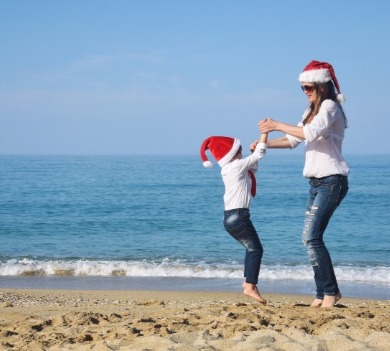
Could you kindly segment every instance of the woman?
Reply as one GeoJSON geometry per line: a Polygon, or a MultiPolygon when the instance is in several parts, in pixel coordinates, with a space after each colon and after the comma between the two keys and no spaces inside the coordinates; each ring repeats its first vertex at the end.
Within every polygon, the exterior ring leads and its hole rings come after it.
{"type": "Polygon", "coordinates": [[[305,68],[299,77],[302,89],[308,99],[310,105],[306,110],[300,123],[296,127],[268,118],[258,123],[263,133],[278,131],[285,133],[284,137],[267,141],[268,148],[295,148],[300,142],[305,141],[305,162],[303,174],[309,180],[310,188],[303,232],[303,241],[307,249],[310,261],[313,268],[317,292],[312,305],[316,307],[333,307],[341,297],[333,267],[331,258],[323,240],[323,235],[332,215],[348,192],[348,178],[349,168],[342,155],[342,144],[347,126],[347,120],[341,105],[345,98],[340,93],[340,88],[332,66],[325,62],[312,61],[305,68]]]}

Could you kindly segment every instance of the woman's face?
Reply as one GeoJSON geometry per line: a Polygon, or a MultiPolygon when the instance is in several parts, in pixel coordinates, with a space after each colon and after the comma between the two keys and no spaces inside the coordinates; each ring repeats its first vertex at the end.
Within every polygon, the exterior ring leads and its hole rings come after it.
{"type": "Polygon", "coordinates": [[[309,103],[314,103],[317,99],[318,95],[317,91],[317,87],[312,83],[308,83],[304,82],[301,87],[303,91],[307,97],[309,101],[309,103]]]}

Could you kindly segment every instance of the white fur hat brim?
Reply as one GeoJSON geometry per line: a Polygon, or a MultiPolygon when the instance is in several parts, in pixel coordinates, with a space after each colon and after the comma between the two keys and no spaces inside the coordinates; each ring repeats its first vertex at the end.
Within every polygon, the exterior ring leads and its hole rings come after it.
{"type": "Polygon", "coordinates": [[[299,76],[299,81],[301,82],[314,83],[318,82],[319,83],[324,83],[329,81],[332,80],[331,74],[330,73],[328,69],[316,69],[314,70],[309,70],[302,72],[299,76]]]}

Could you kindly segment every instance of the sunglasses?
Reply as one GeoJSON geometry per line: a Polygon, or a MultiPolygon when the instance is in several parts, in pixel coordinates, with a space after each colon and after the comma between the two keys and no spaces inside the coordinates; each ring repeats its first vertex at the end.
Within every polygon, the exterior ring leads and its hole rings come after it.
{"type": "Polygon", "coordinates": [[[315,85],[310,86],[308,85],[304,85],[302,86],[301,87],[302,91],[310,93],[312,92],[316,89],[315,85]]]}

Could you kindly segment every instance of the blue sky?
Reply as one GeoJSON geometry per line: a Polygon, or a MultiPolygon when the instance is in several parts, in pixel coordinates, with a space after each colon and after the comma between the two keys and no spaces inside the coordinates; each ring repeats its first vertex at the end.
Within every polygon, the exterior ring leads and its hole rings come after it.
{"type": "Polygon", "coordinates": [[[350,124],[344,144],[344,153],[390,153],[389,133],[390,59],[389,33],[390,1],[332,0],[326,2],[278,0],[268,1],[232,0],[104,0],[10,1],[0,0],[0,154],[197,154],[202,140],[211,135],[237,136],[246,145],[259,136],[257,122],[268,116],[294,125],[298,122],[308,102],[299,87],[298,75],[312,59],[333,63],[343,94],[348,98],[344,106],[350,124]]]}

